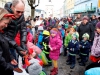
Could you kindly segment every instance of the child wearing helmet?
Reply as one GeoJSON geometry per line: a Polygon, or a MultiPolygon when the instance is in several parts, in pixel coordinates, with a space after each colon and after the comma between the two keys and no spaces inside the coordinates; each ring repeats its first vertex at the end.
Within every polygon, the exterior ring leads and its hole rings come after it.
{"type": "Polygon", "coordinates": [[[89,58],[87,58],[89,54],[90,44],[88,40],[89,40],[89,35],[90,34],[87,33],[83,34],[82,38],[83,36],[83,40],[81,41],[79,47],[80,45],[80,55],[81,61],[79,63],[80,66],[85,66],[85,64],[88,59],[89,58]]]}
{"type": "Polygon", "coordinates": [[[78,35],[75,33],[73,33],[72,36],[72,40],[70,40],[70,43],[69,41],[67,49],[69,54],[68,56],[67,65],[72,65],[70,67],[72,70],[75,66],[75,59],[77,52],[79,49],[79,48],[78,35]]]}
{"type": "Polygon", "coordinates": [[[50,49],[49,46],[49,39],[50,35],[49,31],[45,30],[43,32],[43,39],[42,43],[43,47],[43,52],[46,56],[48,60],[48,66],[52,66],[52,62],[49,56],[50,49]]]}

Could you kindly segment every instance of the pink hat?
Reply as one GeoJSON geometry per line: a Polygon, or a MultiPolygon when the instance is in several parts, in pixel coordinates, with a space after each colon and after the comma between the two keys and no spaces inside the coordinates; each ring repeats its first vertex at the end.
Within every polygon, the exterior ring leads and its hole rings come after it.
{"type": "Polygon", "coordinates": [[[90,19],[86,16],[84,16],[82,20],[88,20],[90,19]]]}
{"type": "Polygon", "coordinates": [[[99,21],[96,25],[97,28],[100,28],[100,23],[99,21]]]}

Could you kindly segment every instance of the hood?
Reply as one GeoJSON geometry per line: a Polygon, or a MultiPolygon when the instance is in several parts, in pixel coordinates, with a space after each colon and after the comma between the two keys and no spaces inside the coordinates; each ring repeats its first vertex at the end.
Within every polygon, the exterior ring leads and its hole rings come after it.
{"type": "Polygon", "coordinates": [[[12,12],[11,7],[12,3],[11,2],[7,2],[4,7],[8,12],[13,13],[13,10],[12,12]]]}
{"type": "MultiPolygon", "coordinates": [[[[13,11],[12,12],[11,5],[13,4],[11,2],[7,2],[4,7],[8,12],[13,14],[13,11]]],[[[17,19],[15,20],[14,21],[16,21],[19,25],[21,23],[24,21],[24,15],[23,15],[17,19]]],[[[13,20],[12,21],[13,21],[13,20]]]]}

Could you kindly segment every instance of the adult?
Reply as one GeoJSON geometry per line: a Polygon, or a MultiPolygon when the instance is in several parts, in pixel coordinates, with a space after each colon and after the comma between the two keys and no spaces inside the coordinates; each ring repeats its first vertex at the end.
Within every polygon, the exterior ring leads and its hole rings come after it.
{"type": "Polygon", "coordinates": [[[77,30],[79,34],[79,39],[81,42],[83,34],[88,33],[90,37],[89,40],[89,41],[93,41],[94,34],[93,25],[87,21],[89,20],[87,16],[84,16],[81,24],[78,28],[78,30],[77,30]]]}
{"type": "Polygon", "coordinates": [[[2,34],[3,33],[2,28],[3,30],[6,26],[7,28],[8,23],[10,22],[11,18],[10,18],[12,14],[9,14],[8,11],[2,8],[0,8],[0,75],[14,75],[13,70],[13,66],[11,65],[17,65],[17,63],[13,57],[13,55],[12,57],[9,51],[9,43],[2,34]]]}
{"type": "Polygon", "coordinates": [[[94,31],[96,26],[96,25],[98,22],[97,17],[96,19],[96,15],[92,15],[92,17],[91,22],[94,27],[94,31]]]}
{"type": "Polygon", "coordinates": [[[75,22],[79,22],[83,20],[82,19],[80,14],[78,14],[75,20],[75,22]]]}
{"type": "MultiPolygon", "coordinates": [[[[24,15],[23,12],[24,14],[25,5],[23,1],[24,0],[13,0],[11,4],[11,2],[9,2],[5,4],[5,9],[10,13],[14,14],[14,15],[16,19],[15,20],[11,20],[11,21],[8,26],[8,27],[4,29],[4,34],[6,38],[9,42],[9,44],[10,42],[12,46],[11,47],[10,51],[12,55],[13,55],[16,60],[17,60],[18,57],[16,55],[16,51],[22,56],[26,54],[26,45],[25,47],[26,39],[27,32],[26,29],[26,24],[24,19],[24,15]],[[21,42],[21,46],[18,46],[15,41],[14,38],[15,40],[16,35],[18,32],[19,31],[20,31],[21,39],[20,37],[21,42]]],[[[18,69],[18,65],[16,66],[14,66],[14,70],[17,72],[21,73],[22,71],[19,67],[18,69]]]]}

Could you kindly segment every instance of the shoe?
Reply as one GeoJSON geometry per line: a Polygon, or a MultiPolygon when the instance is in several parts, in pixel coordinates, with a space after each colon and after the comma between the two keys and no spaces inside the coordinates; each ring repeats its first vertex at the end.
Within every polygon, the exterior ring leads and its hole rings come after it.
{"type": "Polygon", "coordinates": [[[76,59],[78,60],[82,59],[80,58],[80,57],[76,59]]]}
{"type": "Polygon", "coordinates": [[[48,66],[52,66],[52,63],[48,63],[47,67],[48,66]]]}
{"type": "Polygon", "coordinates": [[[49,71],[52,72],[56,70],[58,71],[58,68],[55,68],[55,67],[49,71]]]}
{"type": "Polygon", "coordinates": [[[85,63],[81,63],[83,62],[79,63],[80,66],[85,66],[85,63]]]}
{"type": "Polygon", "coordinates": [[[70,69],[73,69],[75,66],[75,64],[72,64],[70,67],[70,69]]]}
{"type": "Polygon", "coordinates": [[[68,62],[65,64],[69,65],[72,63],[68,62]]]}
{"type": "Polygon", "coordinates": [[[19,73],[22,73],[23,71],[19,68],[14,68],[14,72],[15,71],[19,73]]]}
{"type": "Polygon", "coordinates": [[[54,70],[49,74],[52,75],[57,75],[58,73],[58,68],[54,68],[54,70]]]}

